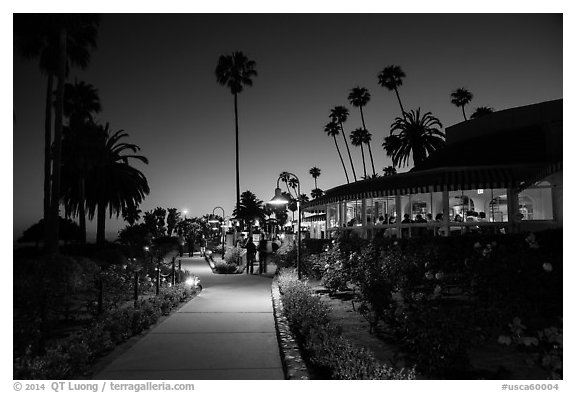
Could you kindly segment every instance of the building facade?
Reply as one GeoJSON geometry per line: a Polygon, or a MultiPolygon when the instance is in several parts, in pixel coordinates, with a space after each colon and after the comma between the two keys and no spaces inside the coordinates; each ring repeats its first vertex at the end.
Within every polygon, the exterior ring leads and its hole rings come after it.
{"type": "Polygon", "coordinates": [[[448,236],[470,232],[500,231],[505,233],[527,230],[535,231],[543,229],[562,227],[562,99],[492,113],[480,118],[463,122],[446,129],[446,147],[431,154],[425,162],[408,172],[342,185],[326,191],[325,195],[303,205],[303,224],[312,238],[330,237],[336,231],[353,231],[365,238],[381,235],[394,237],[435,236],[448,236]]]}

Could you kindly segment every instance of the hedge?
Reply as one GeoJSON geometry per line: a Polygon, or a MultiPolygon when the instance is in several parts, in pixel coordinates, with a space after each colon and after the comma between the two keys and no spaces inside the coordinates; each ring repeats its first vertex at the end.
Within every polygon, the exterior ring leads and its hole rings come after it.
{"type": "Polygon", "coordinates": [[[328,309],[312,291],[306,283],[298,280],[297,275],[293,269],[282,269],[279,274],[279,286],[285,314],[297,338],[301,343],[310,363],[315,367],[329,375],[331,379],[361,380],[376,379],[414,379],[414,370],[398,370],[379,363],[370,351],[353,345],[339,333],[339,328],[329,322],[328,309]]]}

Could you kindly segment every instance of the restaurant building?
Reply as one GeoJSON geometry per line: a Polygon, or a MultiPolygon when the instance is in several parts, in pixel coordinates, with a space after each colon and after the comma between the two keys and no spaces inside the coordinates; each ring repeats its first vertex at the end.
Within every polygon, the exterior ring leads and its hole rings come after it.
{"type": "Polygon", "coordinates": [[[498,231],[508,233],[526,230],[534,231],[562,227],[562,129],[562,99],[496,112],[446,128],[446,146],[430,155],[422,164],[405,173],[365,180],[339,186],[326,191],[325,195],[303,204],[303,225],[311,238],[329,237],[336,231],[353,231],[361,237],[370,238],[378,235],[402,237],[411,237],[424,235],[447,236],[465,233],[498,231]]]}

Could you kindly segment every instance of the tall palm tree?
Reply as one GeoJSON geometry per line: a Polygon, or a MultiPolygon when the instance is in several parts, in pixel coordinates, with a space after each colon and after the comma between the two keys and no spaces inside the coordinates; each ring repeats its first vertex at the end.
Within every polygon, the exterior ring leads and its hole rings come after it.
{"type": "Polygon", "coordinates": [[[69,119],[69,125],[72,129],[77,124],[84,124],[88,122],[94,122],[94,115],[101,112],[102,109],[98,91],[94,86],[83,81],[73,83],[75,84],[67,83],[65,84],[64,93],[64,101],[63,106],[64,116],[69,119]]]}
{"type": "Polygon", "coordinates": [[[77,123],[73,129],[69,127],[64,127],[64,136],[62,146],[62,179],[61,198],[64,204],[65,212],[66,217],[74,216],[78,216],[81,236],[79,241],[83,245],[86,241],[86,183],[91,171],[97,166],[101,164],[103,153],[103,136],[98,126],[90,122],[85,123],[77,123]]]}
{"type": "Polygon", "coordinates": [[[352,145],[357,147],[360,146],[361,148],[363,166],[364,174],[364,179],[368,178],[367,177],[366,169],[365,156],[363,146],[364,144],[363,139],[364,141],[362,134],[364,130],[363,128],[357,128],[356,130],[352,131],[350,135],[351,143],[352,145]]]}
{"type": "Polygon", "coordinates": [[[317,179],[321,174],[321,169],[317,167],[313,166],[309,171],[309,174],[314,178],[315,186],[315,188],[319,188],[317,186],[317,179]]]}
{"type": "Polygon", "coordinates": [[[140,171],[129,164],[129,160],[133,159],[148,165],[148,159],[141,155],[125,153],[136,153],[140,150],[139,146],[122,141],[130,135],[122,130],[111,133],[108,123],[106,126],[99,126],[102,135],[100,148],[103,152],[100,163],[94,167],[86,181],[86,196],[88,216],[92,220],[96,213],[97,219],[97,244],[103,244],[105,240],[105,230],[106,210],[108,209],[110,218],[115,213],[117,217],[140,205],[144,198],[150,191],[146,177],[140,171]]]}
{"type": "MultiPolygon", "coordinates": [[[[360,111],[363,129],[366,130],[366,127],[363,112],[363,107],[367,105],[371,97],[369,92],[367,88],[357,86],[351,90],[348,97],[349,102],[355,107],[358,107],[360,111]]],[[[371,150],[370,141],[367,143],[370,155],[373,173],[373,175],[376,175],[373,158],[371,150]]]]}
{"type": "Polygon", "coordinates": [[[470,103],[473,97],[472,93],[467,90],[468,89],[463,88],[459,88],[451,93],[451,103],[458,107],[462,107],[462,111],[465,121],[467,120],[464,107],[469,103],[470,103]]]}
{"type": "Polygon", "coordinates": [[[349,115],[349,112],[347,108],[343,106],[337,106],[330,110],[330,117],[333,122],[339,125],[344,140],[353,174],[355,181],[357,181],[355,170],[347,140],[343,127],[343,124],[347,119],[349,115]]]}
{"type": "Polygon", "coordinates": [[[340,132],[339,126],[334,122],[329,122],[324,128],[324,132],[326,132],[329,136],[333,137],[334,142],[340,159],[343,167],[347,182],[348,183],[349,183],[349,179],[345,164],[343,159],[337,142],[336,137],[340,132]]]}
{"type": "Polygon", "coordinates": [[[398,91],[398,87],[402,85],[402,79],[406,77],[406,76],[402,69],[398,66],[394,65],[391,65],[384,68],[378,75],[378,84],[383,87],[385,87],[389,90],[394,90],[396,94],[403,115],[404,117],[405,113],[398,91]]]}
{"type": "Polygon", "coordinates": [[[406,165],[411,154],[415,167],[423,162],[430,153],[445,146],[444,133],[439,130],[442,126],[439,120],[428,112],[420,117],[420,108],[416,111],[412,110],[403,118],[397,117],[391,127],[390,135],[384,139],[383,147],[387,155],[392,158],[392,162],[395,167],[399,165],[406,165]]]}
{"type": "MultiPolygon", "coordinates": [[[[72,175],[78,189],[78,200],[77,211],[81,235],[80,241],[83,245],[86,241],[85,186],[85,179],[92,166],[96,165],[98,151],[93,150],[97,143],[96,139],[98,132],[95,128],[93,114],[101,112],[101,105],[97,90],[91,85],[82,81],[65,85],[63,106],[64,114],[69,120],[68,127],[64,130],[63,153],[63,171],[68,171],[68,176],[72,175]]],[[[66,183],[66,177],[63,173],[63,183],[66,183]]]]}
{"type": "Polygon", "coordinates": [[[63,114],[63,108],[64,82],[70,67],[86,68],[90,59],[90,49],[96,48],[97,31],[100,19],[98,15],[90,14],[14,14],[14,28],[15,46],[24,58],[39,58],[40,68],[48,77],[45,112],[44,135],[45,142],[44,157],[44,216],[46,224],[46,247],[48,251],[53,253],[58,251],[58,222],[60,193],[60,175],[63,114]],[[55,107],[54,144],[52,149],[51,127],[53,102],[55,107]],[[54,77],[57,77],[57,89],[55,103],[53,95],[54,77]]]}
{"type": "Polygon", "coordinates": [[[236,163],[236,205],[239,206],[240,202],[240,186],[239,155],[238,113],[238,94],[242,92],[245,86],[252,86],[252,78],[257,76],[256,63],[241,52],[237,51],[229,55],[221,55],[219,59],[215,72],[218,83],[229,88],[231,93],[234,97],[235,129],[236,163]]]}
{"type": "Polygon", "coordinates": [[[494,109],[490,107],[485,106],[481,106],[481,107],[476,108],[472,115],[469,117],[472,119],[474,119],[485,116],[494,112],[494,109]]]}

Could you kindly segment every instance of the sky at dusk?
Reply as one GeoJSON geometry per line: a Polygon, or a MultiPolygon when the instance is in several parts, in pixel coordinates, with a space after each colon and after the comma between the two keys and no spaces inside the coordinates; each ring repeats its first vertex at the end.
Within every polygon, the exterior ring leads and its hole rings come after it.
{"type": "MultiPolygon", "coordinates": [[[[325,191],[346,181],[333,141],[323,130],[332,106],[347,105],[351,114],[344,126],[346,134],[361,126],[360,113],[346,101],[351,87],[367,87],[373,97],[364,110],[367,129],[372,133],[372,147],[377,172],[392,163],[380,147],[400,109],[394,93],[377,85],[377,75],[386,65],[400,65],[407,75],[399,91],[405,108],[432,112],[446,128],[463,120],[461,110],[450,103],[450,92],[463,86],[475,94],[467,113],[479,106],[490,106],[498,110],[563,98],[563,55],[562,16],[549,14],[463,14],[308,14],[140,14],[104,14],[101,21],[98,43],[87,71],[74,71],[68,80],[80,79],[97,87],[103,110],[96,118],[102,123],[109,122],[112,130],[124,129],[130,136],[128,141],[141,146],[141,153],[149,159],[149,165],[133,162],[147,177],[151,191],[140,207],[143,212],[158,207],[188,209],[188,216],[202,216],[220,205],[229,216],[235,204],[234,110],[231,92],[217,83],[214,72],[219,56],[239,50],[255,61],[258,75],[239,97],[240,167],[241,191],[249,190],[266,202],[273,196],[279,172],[290,171],[300,177],[302,192],[309,194],[314,185],[309,169],[315,165],[322,170],[317,185],[325,191]]],[[[37,61],[25,61],[14,54],[13,203],[13,229],[15,237],[42,217],[43,151],[43,130],[46,78],[39,71],[37,61]]],[[[107,238],[112,241],[124,222],[113,219],[107,222],[107,238]]],[[[360,149],[351,147],[358,177],[363,174],[360,149]]],[[[94,238],[95,222],[89,223],[89,240],[94,238]]],[[[338,142],[344,155],[345,150],[340,136],[338,142]]]]}

